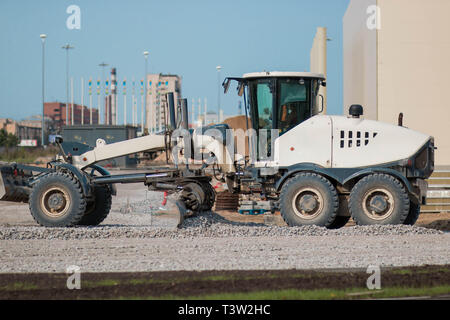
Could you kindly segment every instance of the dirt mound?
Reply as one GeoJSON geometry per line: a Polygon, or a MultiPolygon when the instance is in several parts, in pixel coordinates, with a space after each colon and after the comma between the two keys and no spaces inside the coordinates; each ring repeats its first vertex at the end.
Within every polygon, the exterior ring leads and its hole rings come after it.
{"type": "Polygon", "coordinates": [[[425,225],[422,226],[426,228],[436,229],[441,231],[448,232],[450,231],[450,220],[437,220],[425,225]]]}
{"type": "MultiPolygon", "coordinates": [[[[231,127],[229,128],[236,129],[241,129],[246,130],[247,128],[247,123],[246,118],[244,115],[240,115],[238,116],[230,117],[223,121],[223,123],[224,123],[231,127]]],[[[250,118],[248,120],[248,128],[252,128],[252,126],[250,118]]]]}
{"type": "MultiPolygon", "coordinates": [[[[241,116],[230,117],[223,121],[223,123],[227,124],[231,129],[237,130],[241,129],[244,133],[247,129],[247,120],[245,116],[243,115],[239,115],[241,116]]],[[[245,138],[245,156],[249,156],[249,151],[248,140],[249,139],[245,138]]],[[[249,117],[248,122],[248,129],[252,128],[251,120],[249,117]]],[[[237,137],[235,137],[235,145],[239,150],[239,144],[237,142],[237,137]]],[[[240,150],[237,152],[241,154],[243,152],[239,152],[240,150]]]]}

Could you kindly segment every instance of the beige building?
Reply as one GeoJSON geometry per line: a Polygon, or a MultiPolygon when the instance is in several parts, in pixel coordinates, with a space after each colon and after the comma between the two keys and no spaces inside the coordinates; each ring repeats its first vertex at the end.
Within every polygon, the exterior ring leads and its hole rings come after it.
{"type": "Polygon", "coordinates": [[[343,19],[344,75],[344,113],[348,114],[348,107],[352,104],[362,104],[366,118],[397,124],[399,112],[404,114],[403,126],[434,136],[437,148],[436,155],[436,165],[450,165],[450,104],[448,100],[447,92],[450,87],[450,20],[448,16],[450,12],[450,0],[351,0],[343,19]]]}
{"type": "Polygon", "coordinates": [[[21,142],[27,140],[35,140],[37,145],[41,145],[41,126],[42,128],[41,120],[25,120],[18,122],[12,119],[4,118],[0,120],[0,129],[4,129],[8,134],[12,134],[18,137],[21,142]]]}
{"type": "Polygon", "coordinates": [[[146,118],[147,128],[149,132],[157,132],[164,129],[165,118],[166,116],[166,123],[169,118],[166,105],[167,104],[166,97],[166,93],[173,92],[175,105],[176,106],[178,99],[181,99],[181,86],[182,80],[180,76],[168,74],[147,74],[147,99],[146,118]]]}

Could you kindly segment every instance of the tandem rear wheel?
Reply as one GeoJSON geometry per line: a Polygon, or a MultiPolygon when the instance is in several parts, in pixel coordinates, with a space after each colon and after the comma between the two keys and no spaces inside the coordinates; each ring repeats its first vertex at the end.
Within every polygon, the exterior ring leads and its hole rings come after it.
{"type": "Polygon", "coordinates": [[[357,182],[350,192],[349,203],[349,209],[352,217],[356,224],[361,225],[370,225],[379,224],[381,225],[394,224],[414,223],[417,218],[417,209],[413,209],[409,221],[407,219],[410,212],[410,201],[408,193],[403,184],[396,178],[387,174],[376,173],[366,176],[357,182]]]}

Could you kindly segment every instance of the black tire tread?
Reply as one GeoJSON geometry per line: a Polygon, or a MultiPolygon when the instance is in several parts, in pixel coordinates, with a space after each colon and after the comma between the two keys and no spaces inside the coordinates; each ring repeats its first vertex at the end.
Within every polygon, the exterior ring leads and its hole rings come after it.
{"type": "Polygon", "coordinates": [[[416,204],[411,201],[410,203],[410,207],[408,215],[403,224],[408,225],[414,225],[417,221],[419,217],[420,213],[420,205],[416,204]]]}
{"type": "Polygon", "coordinates": [[[105,199],[99,199],[101,200],[106,200],[98,205],[98,199],[96,199],[96,206],[93,211],[88,213],[86,211],[82,218],[78,223],[78,225],[85,226],[94,226],[98,225],[105,220],[109,213],[111,209],[112,203],[112,196],[110,188],[107,186],[97,186],[95,192],[98,198],[98,192],[105,192],[101,197],[105,199]]]}

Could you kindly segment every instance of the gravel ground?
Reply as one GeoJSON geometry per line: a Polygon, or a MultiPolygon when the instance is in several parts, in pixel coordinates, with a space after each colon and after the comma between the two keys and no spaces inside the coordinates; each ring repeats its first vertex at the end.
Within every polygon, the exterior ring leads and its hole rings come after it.
{"type": "Polygon", "coordinates": [[[33,226],[0,227],[0,253],[1,259],[0,272],[64,272],[69,265],[77,265],[85,272],[159,271],[166,270],[234,270],[349,268],[365,268],[372,264],[383,266],[402,266],[450,264],[450,234],[431,229],[407,226],[360,226],[329,230],[317,226],[292,228],[228,222],[216,214],[204,214],[186,220],[181,229],[163,227],[170,218],[163,216],[124,214],[115,212],[108,222],[139,218],[143,225],[108,224],[96,227],[60,228],[48,228],[33,226]]]}
{"type": "Polygon", "coordinates": [[[175,228],[172,218],[163,216],[141,215],[134,217],[129,216],[126,218],[139,218],[148,224],[130,226],[126,225],[102,225],[95,227],[55,228],[34,227],[30,226],[0,227],[0,240],[51,240],[55,239],[62,240],[89,239],[142,238],[160,238],[179,239],[199,237],[224,238],[233,237],[297,237],[314,236],[318,237],[337,236],[381,236],[388,237],[396,235],[436,235],[445,234],[441,231],[419,227],[400,225],[374,226],[355,226],[332,230],[316,226],[289,227],[267,226],[255,223],[243,223],[231,222],[214,213],[203,213],[198,216],[186,219],[180,229],[175,228]]]}
{"type": "Polygon", "coordinates": [[[450,264],[450,234],[432,229],[408,226],[355,226],[332,230],[315,226],[293,228],[242,222],[231,222],[216,214],[206,213],[186,220],[180,229],[176,228],[176,216],[170,213],[172,198],[167,206],[162,206],[163,197],[162,193],[152,193],[129,185],[119,190],[119,197],[114,198],[112,211],[104,223],[97,227],[49,228],[37,226],[31,219],[26,205],[5,204],[0,206],[0,272],[64,272],[69,265],[77,265],[85,272],[107,272],[185,270],[223,270],[353,268],[366,268],[370,265],[389,266],[402,266],[450,264]]]}
{"type": "Polygon", "coordinates": [[[181,239],[162,238],[98,239],[82,239],[75,242],[68,240],[3,240],[0,254],[2,261],[0,269],[1,273],[22,272],[64,272],[69,265],[78,265],[82,272],[106,272],[182,270],[252,270],[277,269],[366,268],[370,265],[387,266],[436,265],[449,264],[450,234],[440,235],[394,235],[389,237],[379,236],[328,236],[324,237],[310,236],[292,237],[278,236],[216,238],[212,237],[197,237],[181,239]]]}

